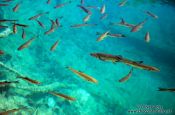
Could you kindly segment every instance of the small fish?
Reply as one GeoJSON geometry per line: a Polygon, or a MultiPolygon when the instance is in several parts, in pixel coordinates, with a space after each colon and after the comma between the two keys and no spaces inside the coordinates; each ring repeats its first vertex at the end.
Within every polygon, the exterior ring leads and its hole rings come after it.
{"type": "Polygon", "coordinates": [[[20,83],[17,81],[2,81],[4,82],[0,82],[0,86],[4,85],[2,86],[7,85],[14,83],[20,83]]]}
{"type": "Polygon", "coordinates": [[[56,26],[55,21],[51,20],[50,20],[52,24],[49,30],[44,33],[46,35],[51,33],[55,31],[55,24],[56,26]]]}
{"type": "Polygon", "coordinates": [[[17,12],[19,8],[21,3],[20,3],[16,4],[17,5],[13,8],[13,12],[17,12]]]}
{"type": "Polygon", "coordinates": [[[100,20],[105,20],[103,19],[107,18],[108,14],[106,13],[104,14],[100,17],[100,20]]]}
{"type": "Polygon", "coordinates": [[[132,26],[131,32],[136,32],[140,30],[143,26],[147,20],[146,18],[145,20],[141,22],[133,27],[132,26]]]}
{"type": "Polygon", "coordinates": [[[50,4],[51,0],[47,0],[47,2],[45,3],[50,4]]]}
{"type": "Polygon", "coordinates": [[[24,80],[33,84],[42,84],[40,82],[27,77],[18,76],[16,77],[24,80]]]}
{"type": "Polygon", "coordinates": [[[158,19],[158,16],[154,14],[149,11],[145,11],[145,13],[152,17],[156,19],[158,19]]]}
{"type": "Polygon", "coordinates": [[[55,21],[55,22],[58,28],[60,25],[60,21],[59,23],[58,17],[55,21]]]}
{"type": "Polygon", "coordinates": [[[68,69],[78,76],[88,81],[93,83],[97,83],[98,81],[94,78],[80,71],[78,71],[70,67],[67,67],[68,69]]]}
{"type": "Polygon", "coordinates": [[[53,92],[48,92],[48,93],[53,95],[58,96],[67,100],[75,101],[76,99],[67,95],[56,92],[51,91],[53,92]]]}
{"type": "Polygon", "coordinates": [[[59,4],[54,7],[55,9],[58,8],[64,7],[66,5],[71,3],[73,1],[68,1],[70,2],[64,2],[66,3],[59,4]]]}
{"type": "Polygon", "coordinates": [[[24,29],[22,29],[22,38],[25,39],[26,38],[26,34],[24,29]]]}
{"type": "Polygon", "coordinates": [[[119,82],[126,82],[131,76],[133,71],[133,67],[128,74],[119,80],[119,82]]]}
{"type": "Polygon", "coordinates": [[[13,109],[2,112],[0,112],[0,115],[6,115],[15,114],[13,113],[17,112],[22,109],[26,109],[26,107],[22,107],[24,108],[13,109]]]}
{"type": "Polygon", "coordinates": [[[15,20],[5,19],[0,19],[0,23],[5,22],[15,22],[19,20],[15,20]]]}
{"type": "Polygon", "coordinates": [[[59,44],[59,40],[58,40],[51,46],[50,51],[54,51],[58,45],[59,44]]]}
{"type": "Polygon", "coordinates": [[[92,14],[89,14],[85,17],[84,17],[83,21],[84,23],[88,21],[90,19],[91,15],[92,14]]]}
{"type": "Polygon", "coordinates": [[[76,5],[79,7],[86,13],[88,14],[92,14],[92,12],[83,6],[81,5],[76,5]]]}
{"type": "Polygon", "coordinates": [[[39,25],[43,28],[45,28],[44,24],[38,20],[35,21],[39,24],[37,25],[39,25]]]}
{"type": "Polygon", "coordinates": [[[4,53],[4,51],[0,50],[0,55],[3,55],[4,53]]]}
{"type": "Polygon", "coordinates": [[[20,46],[18,47],[18,51],[22,50],[30,46],[32,42],[36,39],[36,36],[33,37],[24,43],[20,46]]]}
{"type": "Polygon", "coordinates": [[[11,23],[14,24],[18,26],[25,27],[30,27],[28,25],[16,23],[11,23]]]}
{"type": "Polygon", "coordinates": [[[150,35],[148,31],[145,36],[145,40],[146,42],[150,42],[150,35]]]}
{"type": "Polygon", "coordinates": [[[124,6],[127,2],[127,0],[123,0],[123,1],[119,3],[119,5],[120,7],[124,6]]]}
{"type": "Polygon", "coordinates": [[[71,25],[70,27],[74,28],[78,28],[88,26],[96,26],[98,24],[92,24],[82,23],[84,24],[79,24],[71,25]]]}
{"type": "Polygon", "coordinates": [[[119,22],[119,26],[120,25],[132,28],[136,25],[133,24],[130,24],[126,22],[125,21],[122,17],[121,19],[121,22],[119,22]]]}
{"type": "Polygon", "coordinates": [[[107,31],[101,35],[99,35],[101,36],[97,38],[98,43],[99,42],[105,39],[110,31],[107,31]]]}
{"type": "Polygon", "coordinates": [[[10,4],[0,4],[0,8],[2,6],[8,6],[10,4]]]}
{"type": "Polygon", "coordinates": [[[104,14],[106,9],[105,3],[100,10],[101,14],[104,14]]]}
{"type": "Polygon", "coordinates": [[[125,38],[126,36],[122,34],[115,34],[109,33],[108,36],[110,37],[114,37],[117,38],[115,37],[120,38],[125,38]]]}
{"type": "Polygon", "coordinates": [[[40,13],[36,15],[29,18],[28,20],[34,20],[40,17],[45,14],[48,14],[50,12],[43,12],[45,13],[40,13]]]}
{"type": "Polygon", "coordinates": [[[164,91],[171,92],[175,92],[175,88],[159,88],[158,91],[164,91]]]}
{"type": "Polygon", "coordinates": [[[14,22],[13,27],[13,33],[16,34],[17,32],[17,26],[14,22]]]}

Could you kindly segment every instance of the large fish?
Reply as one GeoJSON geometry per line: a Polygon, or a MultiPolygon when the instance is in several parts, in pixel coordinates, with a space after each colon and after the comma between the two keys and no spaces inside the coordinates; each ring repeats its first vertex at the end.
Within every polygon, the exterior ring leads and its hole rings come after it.
{"type": "Polygon", "coordinates": [[[93,83],[97,83],[98,81],[94,78],[80,71],[78,71],[70,67],[67,67],[68,69],[78,76],[88,81],[93,83]]]}
{"type": "Polygon", "coordinates": [[[26,42],[19,46],[18,49],[19,51],[24,49],[30,46],[32,42],[36,39],[36,36],[33,37],[26,42]]]}
{"type": "Polygon", "coordinates": [[[128,74],[119,80],[119,82],[125,82],[132,76],[133,68],[132,68],[128,74]]]}
{"type": "Polygon", "coordinates": [[[138,62],[139,61],[133,61],[129,59],[123,58],[122,56],[116,55],[114,57],[114,55],[99,53],[91,53],[90,55],[104,61],[112,61],[113,63],[117,62],[121,62],[136,68],[147,70],[152,71],[160,71],[158,68],[151,66],[143,64],[143,62],[142,61],[138,62]]]}

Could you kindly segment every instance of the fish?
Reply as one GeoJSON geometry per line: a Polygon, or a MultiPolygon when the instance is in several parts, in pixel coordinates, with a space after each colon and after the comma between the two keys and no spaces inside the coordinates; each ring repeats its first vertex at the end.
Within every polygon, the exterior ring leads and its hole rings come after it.
{"type": "Polygon", "coordinates": [[[45,13],[40,13],[36,15],[29,18],[28,20],[34,20],[40,17],[45,14],[49,14],[49,12],[43,12],[45,13]]]}
{"type": "Polygon", "coordinates": [[[115,34],[109,33],[108,36],[111,37],[123,38],[127,37],[125,35],[121,34],[115,34]]]}
{"type": "Polygon", "coordinates": [[[122,0],[124,1],[120,2],[118,6],[122,7],[123,6],[127,3],[127,0],[122,0]]]}
{"type": "Polygon", "coordinates": [[[88,26],[96,26],[98,24],[92,24],[82,23],[84,24],[79,24],[71,25],[70,27],[74,28],[78,28],[88,26]]]}
{"type": "Polygon", "coordinates": [[[4,85],[2,86],[7,85],[14,83],[19,83],[19,81],[2,81],[4,82],[0,82],[0,86],[4,85]]]}
{"type": "Polygon", "coordinates": [[[45,3],[50,4],[51,0],[47,0],[47,2],[45,3]]]}
{"type": "Polygon", "coordinates": [[[119,25],[123,25],[124,26],[133,28],[135,25],[134,24],[130,24],[126,22],[125,21],[122,17],[121,20],[121,22],[119,22],[119,25]]]}
{"type": "Polygon", "coordinates": [[[0,8],[2,6],[8,6],[10,4],[0,4],[0,8]]]}
{"type": "Polygon", "coordinates": [[[6,26],[0,25],[0,28],[8,28],[8,26],[6,26]]]}
{"type": "Polygon", "coordinates": [[[60,41],[58,40],[51,46],[50,51],[54,51],[58,45],[60,41]]]}
{"type": "Polygon", "coordinates": [[[15,20],[5,19],[0,19],[0,23],[5,22],[15,22],[19,20],[15,20]]]}
{"type": "Polygon", "coordinates": [[[61,4],[59,4],[54,7],[55,9],[63,7],[66,5],[71,3],[73,1],[69,1],[61,4]]]}
{"type": "Polygon", "coordinates": [[[17,26],[14,22],[13,27],[13,33],[16,34],[17,32],[17,26]]]}
{"type": "Polygon", "coordinates": [[[93,77],[86,74],[80,71],[76,70],[71,67],[65,67],[68,69],[78,76],[86,80],[87,81],[91,82],[92,83],[98,83],[98,81],[94,78],[93,77]]]}
{"type": "Polygon", "coordinates": [[[60,92],[54,92],[52,91],[47,93],[57,96],[58,96],[67,100],[75,101],[76,99],[67,95],[59,93],[60,92]]]}
{"type": "Polygon", "coordinates": [[[133,68],[132,68],[128,74],[119,80],[119,82],[125,82],[132,76],[133,68]]]}
{"type": "Polygon", "coordinates": [[[105,13],[106,8],[105,3],[100,10],[100,13],[103,14],[105,13]]]}
{"type": "Polygon", "coordinates": [[[88,21],[90,19],[91,15],[92,14],[89,14],[85,17],[84,17],[83,21],[84,23],[88,21]]]}
{"type": "Polygon", "coordinates": [[[105,20],[103,19],[107,18],[108,14],[106,13],[100,17],[100,20],[105,20]]]}
{"type": "Polygon", "coordinates": [[[25,39],[26,38],[26,34],[24,29],[22,29],[22,38],[25,39]]]}
{"type": "Polygon", "coordinates": [[[21,107],[23,108],[13,109],[2,112],[0,112],[0,115],[6,115],[15,114],[13,113],[17,112],[22,109],[26,109],[26,107],[21,107]]]}
{"type": "Polygon", "coordinates": [[[37,25],[39,25],[43,28],[45,28],[44,24],[38,20],[35,21],[39,24],[37,25]]]}
{"type": "Polygon", "coordinates": [[[21,76],[18,76],[16,77],[24,80],[30,83],[35,84],[40,84],[42,83],[36,80],[34,80],[30,78],[21,76]]]}
{"type": "Polygon", "coordinates": [[[146,42],[150,42],[150,35],[148,31],[145,36],[145,40],[146,42]]]}
{"type": "Polygon", "coordinates": [[[152,17],[156,19],[158,19],[158,16],[149,11],[145,11],[145,13],[152,17]]]}
{"type": "Polygon", "coordinates": [[[175,88],[158,88],[158,91],[162,91],[171,92],[175,92],[175,88]]]}
{"type": "Polygon", "coordinates": [[[33,37],[21,45],[19,46],[17,50],[19,51],[24,49],[30,46],[32,42],[36,39],[36,36],[33,37]]]}
{"type": "Polygon", "coordinates": [[[110,31],[107,31],[101,35],[97,38],[97,42],[99,42],[105,39],[110,31]]]}
{"type": "Polygon", "coordinates": [[[55,31],[55,24],[56,26],[55,21],[51,20],[50,20],[52,24],[49,30],[44,33],[46,35],[51,33],[55,31]]]}
{"type": "Polygon", "coordinates": [[[131,32],[136,32],[140,30],[147,20],[146,18],[145,20],[141,22],[133,27],[132,26],[131,32]]]}
{"type": "Polygon", "coordinates": [[[79,7],[86,13],[88,14],[92,14],[92,12],[85,7],[81,5],[76,5],[79,7]]]}
{"type": "Polygon", "coordinates": [[[13,9],[13,12],[17,12],[19,8],[21,3],[18,3],[18,5],[17,3],[13,9]]]}
{"type": "Polygon", "coordinates": [[[4,51],[0,50],[0,55],[3,55],[4,53],[4,51]]]}
{"type": "Polygon", "coordinates": [[[59,23],[58,17],[55,21],[55,22],[58,28],[60,25],[60,21],[59,23]]]}
{"type": "Polygon", "coordinates": [[[11,23],[14,24],[18,26],[25,27],[30,27],[28,25],[16,23],[11,23]]]}
{"type": "Polygon", "coordinates": [[[138,61],[134,61],[126,58],[121,57],[123,56],[117,55],[113,55],[101,53],[91,53],[90,55],[94,57],[103,61],[109,61],[114,63],[118,62],[122,62],[123,63],[139,69],[144,69],[145,70],[157,72],[160,71],[158,68],[151,66],[143,64],[143,61],[139,61],[138,63],[138,61]]]}

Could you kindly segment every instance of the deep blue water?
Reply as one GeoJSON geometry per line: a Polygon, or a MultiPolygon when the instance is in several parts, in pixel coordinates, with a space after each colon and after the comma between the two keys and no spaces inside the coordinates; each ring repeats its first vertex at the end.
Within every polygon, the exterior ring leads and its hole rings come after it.
{"type": "MultiPolygon", "coordinates": [[[[117,0],[85,0],[84,6],[94,6],[97,8],[89,8],[92,14],[87,24],[97,24],[97,26],[90,26],[78,28],[72,28],[71,25],[79,24],[83,23],[83,18],[88,15],[76,5],[80,4],[80,0],[74,0],[69,4],[57,9],[52,8],[58,4],[66,3],[69,0],[51,0],[51,4],[46,4],[46,0],[28,0],[22,1],[17,12],[13,12],[12,8],[21,1],[16,0],[11,2],[6,6],[1,7],[1,19],[18,19],[18,23],[26,24],[30,27],[24,28],[26,35],[25,39],[21,39],[22,28],[17,26],[18,30],[17,34],[12,34],[13,24],[8,22],[0,25],[7,25],[12,33],[0,39],[0,49],[5,53],[0,56],[0,61],[9,67],[30,78],[42,82],[38,85],[32,84],[21,79],[16,78],[17,74],[8,70],[8,69],[0,65],[0,81],[14,81],[18,80],[20,82],[1,87],[0,85],[0,111],[10,110],[15,108],[26,107],[28,109],[22,109],[12,114],[33,115],[123,115],[130,114],[128,110],[138,110],[142,108],[144,110],[162,110],[164,114],[175,115],[175,105],[174,92],[163,92],[157,91],[159,87],[166,88],[175,88],[175,36],[175,5],[171,2],[166,2],[151,0],[129,0],[124,6],[120,7],[117,5],[121,2],[117,0]],[[91,56],[90,53],[99,52],[114,55],[120,55],[126,58],[137,61],[143,61],[144,64],[154,66],[160,69],[159,73],[135,68],[130,79],[122,84],[118,80],[127,75],[131,67],[122,63],[112,63],[99,60],[91,56]],[[117,25],[113,26],[109,23],[119,23],[122,17],[127,23],[138,24],[148,17],[148,19],[139,32],[131,32],[130,28],[117,25]],[[92,76],[98,80],[98,84],[91,83],[79,77],[66,68],[68,66],[92,76]],[[108,37],[100,42],[96,41],[99,36],[96,32],[103,33],[109,30],[112,33],[124,34],[126,38],[116,38],[108,37]],[[46,35],[43,33],[50,29],[51,23],[50,19],[55,20],[57,17],[62,25],[56,29],[53,33],[46,35]],[[54,91],[74,97],[77,101],[69,101],[47,93],[50,91],[54,91]],[[49,14],[45,14],[37,19],[45,25],[45,29],[38,25],[35,20],[28,20],[28,18],[40,13],[46,12],[49,11],[49,14]],[[38,36],[31,44],[30,46],[20,51],[17,50],[20,45],[24,43],[32,37],[38,35],[38,36]],[[104,20],[100,20],[101,15],[100,10],[105,3],[106,9],[105,13],[109,15],[104,20]],[[158,19],[155,19],[143,12],[148,10],[158,16],[158,19]],[[53,53],[49,48],[58,40],[60,41],[53,53]],[[150,33],[150,41],[148,44],[144,39],[146,32],[150,33]]],[[[157,115],[161,112],[150,113],[148,114],[157,115]]],[[[146,114],[142,112],[141,114],[146,114]]]]}

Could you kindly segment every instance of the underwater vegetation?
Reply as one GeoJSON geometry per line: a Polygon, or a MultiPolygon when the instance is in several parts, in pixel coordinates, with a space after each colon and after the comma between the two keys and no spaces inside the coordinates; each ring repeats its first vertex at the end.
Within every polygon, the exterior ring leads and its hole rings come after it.
{"type": "Polygon", "coordinates": [[[0,115],[80,115],[115,115],[140,114],[166,114],[175,115],[175,83],[174,75],[175,61],[175,35],[174,31],[175,25],[175,9],[172,1],[142,0],[40,0],[27,0],[23,1],[17,0],[0,0],[0,115]]]}

